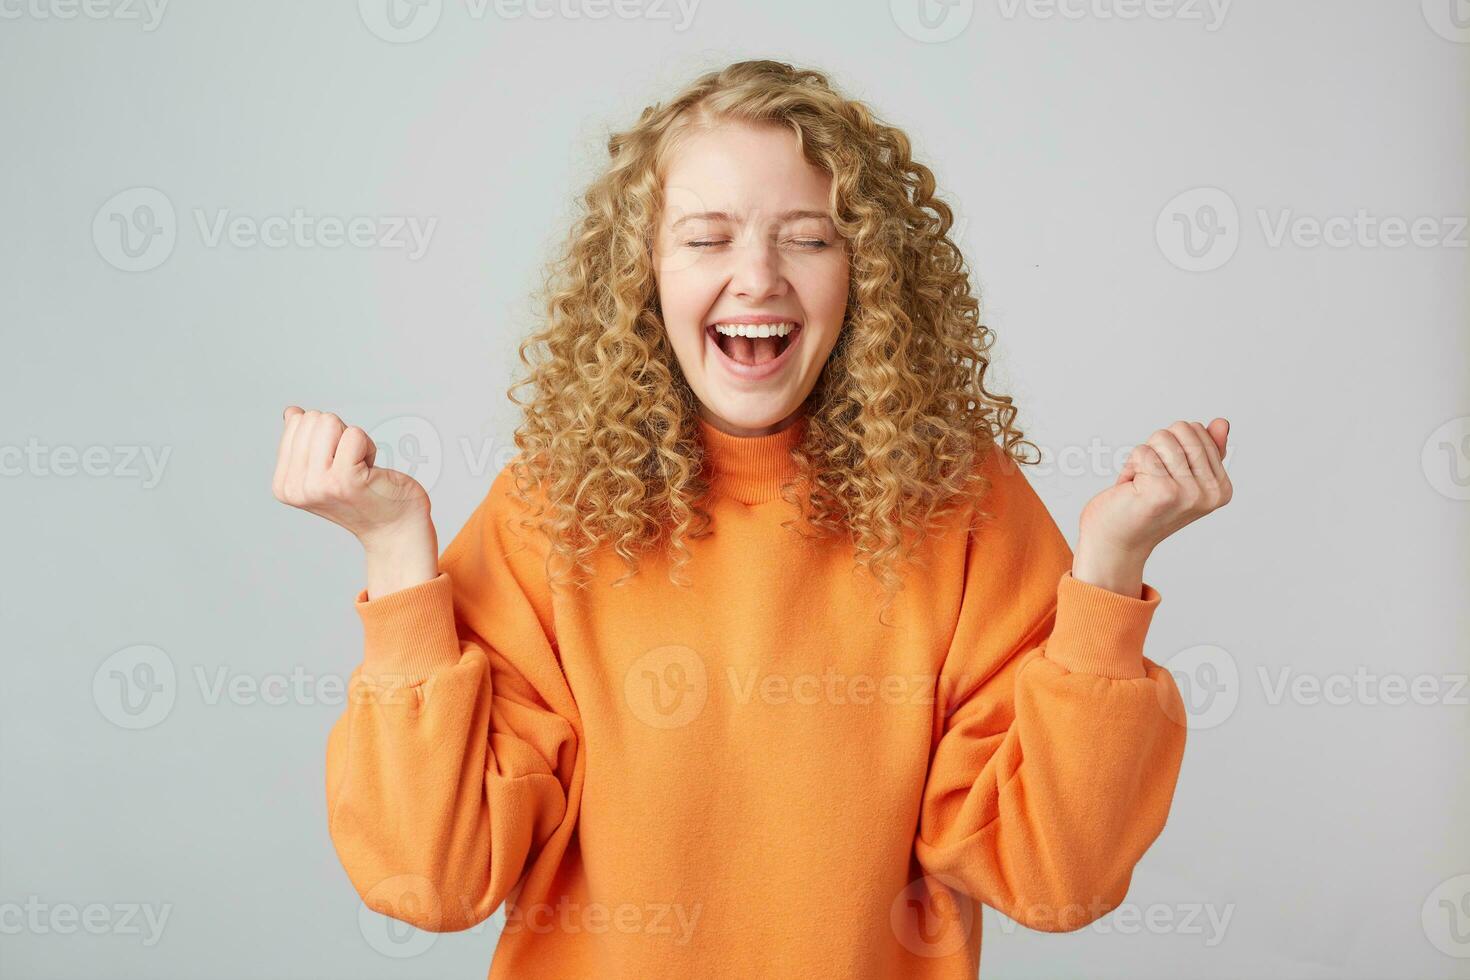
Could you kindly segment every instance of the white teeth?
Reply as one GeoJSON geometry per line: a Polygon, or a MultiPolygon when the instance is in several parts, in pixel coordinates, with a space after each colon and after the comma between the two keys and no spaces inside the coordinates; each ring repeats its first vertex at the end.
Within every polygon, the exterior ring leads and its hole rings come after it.
{"type": "Polygon", "coordinates": [[[794,330],[796,326],[795,322],[789,322],[766,324],[748,324],[716,323],[715,328],[718,333],[728,336],[742,336],[754,338],[775,336],[780,337],[786,336],[794,330]]]}

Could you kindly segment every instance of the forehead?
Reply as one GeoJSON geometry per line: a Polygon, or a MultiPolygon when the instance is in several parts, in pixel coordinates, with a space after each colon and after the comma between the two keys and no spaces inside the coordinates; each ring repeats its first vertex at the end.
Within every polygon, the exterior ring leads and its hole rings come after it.
{"type": "Polygon", "coordinates": [[[802,157],[794,132],[784,127],[726,123],[717,128],[687,135],[671,155],[663,184],[666,220],[671,222],[689,214],[724,211],[737,220],[771,221],[787,211],[800,210],[827,212],[831,177],[802,157]]]}

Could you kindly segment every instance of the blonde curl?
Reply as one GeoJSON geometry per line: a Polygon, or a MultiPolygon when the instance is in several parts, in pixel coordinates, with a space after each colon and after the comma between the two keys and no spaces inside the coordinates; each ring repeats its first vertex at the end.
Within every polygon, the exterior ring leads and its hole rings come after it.
{"type": "Polygon", "coordinates": [[[985,388],[995,334],[982,323],[964,259],[951,237],[953,209],[937,197],[934,173],[913,158],[905,133],[878,120],[867,105],[838,95],[822,72],[754,59],[703,74],[667,103],[646,107],[633,127],[609,135],[607,165],[581,196],[570,232],[546,271],[540,293],[545,323],[518,348],[529,375],[513,383],[508,397],[523,409],[512,466],[517,494],[548,539],[547,568],[554,586],[564,581],[550,566],[557,558],[584,588],[593,552],[608,545],[628,568],[615,587],[638,573],[640,556],[660,544],[668,549],[670,580],[680,584],[691,556],[687,542],[709,534],[712,518],[703,505],[711,487],[698,428],[698,406],[668,340],[659,306],[653,252],[667,161],[687,135],[727,122],[775,125],[794,131],[804,158],[832,176],[829,208],[850,255],[849,302],[838,340],[803,408],[807,429],[792,454],[797,474],[781,491],[801,517],[783,525],[801,534],[848,534],[856,560],[882,585],[884,611],[903,584],[894,566],[915,556],[925,535],[961,501],[977,502],[989,484],[978,472],[981,454],[996,451],[1020,463],[1031,463],[1011,398],[985,388]]]}

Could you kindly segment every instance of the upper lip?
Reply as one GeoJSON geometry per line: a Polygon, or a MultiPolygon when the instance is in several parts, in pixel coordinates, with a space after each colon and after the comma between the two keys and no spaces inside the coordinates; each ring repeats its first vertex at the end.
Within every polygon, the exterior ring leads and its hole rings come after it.
{"type": "Polygon", "coordinates": [[[710,321],[710,326],[721,323],[738,324],[765,324],[791,322],[799,324],[800,322],[796,317],[780,315],[754,314],[724,316],[710,321]]]}

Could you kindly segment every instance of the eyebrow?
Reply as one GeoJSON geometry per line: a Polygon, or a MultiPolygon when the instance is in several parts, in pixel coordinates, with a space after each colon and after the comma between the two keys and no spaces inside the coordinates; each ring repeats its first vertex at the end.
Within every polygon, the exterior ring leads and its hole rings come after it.
{"type": "MultiPolygon", "coordinates": [[[[777,216],[779,220],[784,222],[806,218],[814,218],[831,221],[830,215],[826,211],[798,210],[785,211],[777,216]]],[[[686,215],[678,219],[670,227],[675,228],[686,221],[701,220],[731,220],[731,216],[728,212],[718,211],[711,211],[686,215]]]]}

